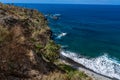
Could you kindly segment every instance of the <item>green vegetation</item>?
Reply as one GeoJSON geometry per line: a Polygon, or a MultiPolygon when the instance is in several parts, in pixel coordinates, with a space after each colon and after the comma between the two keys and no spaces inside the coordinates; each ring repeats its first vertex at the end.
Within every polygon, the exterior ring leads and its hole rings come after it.
{"type": "Polygon", "coordinates": [[[40,43],[36,43],[35,46],[36,53],[38,53],[43,47],[40,43]]]}
{"type": "Polygon", "coordinates": [[[37,44],[35,45],[36,49],[41,49],[42,47],[42,45],[41,44],[37,44]]]}
{"type": "Polygon", "coordinates": [[[67,79],[68,80],[92,80],[92,78],[91,78],[83,72],[81,72],[75,69],[70,66],[63,63],[64,64],[59,64],[58,66],[67,73],[65,75],[67,79]]]}
{"type": "Polygon", "coordinates": [[[76,71],[77,70],[68,65],[64,64],[59,64],[58,66],[67,73],[76,71]]]}
{"type": "Polygon", "coordinates": [[[59,52],[60,46],[54,43],[54,41],[50,40],[45,47],[45,55],[44,53],[45,58],[46,58],[52,62],[53,62],[57,59],[59,58],[59,52]]]}
{"type": "Polygon", "coordinates": [[[2,28],[4,27],[0,26],[0,43],[4,41],[8,35],[9,33],[7,29],[8,28],[2,28]]]}

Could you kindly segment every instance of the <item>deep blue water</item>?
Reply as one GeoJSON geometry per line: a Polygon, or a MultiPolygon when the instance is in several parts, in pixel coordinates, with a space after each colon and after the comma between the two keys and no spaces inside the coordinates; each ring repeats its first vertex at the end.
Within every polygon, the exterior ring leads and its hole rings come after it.
{"type": "MultiPolygon", "coordinates": [[[[67,53],[72,53],[81,55],[85,57],[90,58],[90,61],[89,60],[81,59],[89,63],[91,60],[91,63],[93,62],[97,64],[92,64],[90,64],[94,67],[90,68],[97,72],[103,74],[118,78],[120,78],[120,69],[120,26],[120,6],[118,5],[76,5],[50,4],[15,4],[15,5],[29,8],[36,9],[43,13],[44,14],[60,14],[62,15],[59,20],[56,20],[48,19],[49,21],[49,25],[51,28],[54,34],[53,33],[54,39],[55,41],[63,46],[66,46],[67,53]],[[98,72],[97,69],[93,69],[97,67],[93,65],[98,65],[97,68],[98,68],[98,66],[105,67],[107,71],[106,70],[104,74],[100,71],[104,70],[100,68],[98,72]],[[57,37],[60,36],[61,33],[67,33],[67,35],[62,37],[58,39],[57,37]],[[111,74],[106,74],[109,72],[111,74]],[[109,70],[108,68],[109,66],[110,68],[109,70]]],[[[89,64],[88,66],[86,62],[81,63],[87,67],[89,67],[89,64]]]]}

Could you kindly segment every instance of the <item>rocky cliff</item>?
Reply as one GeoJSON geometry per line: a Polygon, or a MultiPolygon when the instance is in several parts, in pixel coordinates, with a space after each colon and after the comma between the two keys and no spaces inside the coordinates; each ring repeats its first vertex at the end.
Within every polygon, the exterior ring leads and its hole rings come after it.
{"type": "Polygon", "coordinates": [[[49,64],[53,60],[46,56],[50,53],[48,52],[47,52],[50,47],[47,45],[52,45],[50,46],[57,48],[52,50],[56,50],[55,56],[51,54],[54,60],[54,58],[58,58],[58,52],[59,48],[58,47],[51,39],[51,33],[50,29],[47,25],[47,22],[43,15],[36,10],[33,10],[16,7],[13,6],[0,4],[0,80],[4,80],[6,79],[10,80],[17,79],[25,79],[34,77],[39,76],[39,79],[42,74],[46,74],[50,72],[50,70],[51,70],[55,69],[53,64],[49,64]],[[46,59],[46,60],[43,58],[44,56],[46,59]]]}
{"type": "MultiPolygon", "coordinates": [[[[76,74],[76,70],[75,72],[76,76],[71,79],[70,74],[66,73],[68,72],[72,69],[65,65],[55,65],[54,63],[59,57],[59,49],[60,47],[54,43],[51,39],[52,32],[51,31],[47,24],[47,20],[46,19],[41,13],[36,10],[28,9],[17,7],[10,5],[4,5],[0,3],[0,80],[86,80],[91,79],[82,73],[76,74]],[[82,75],[84,76],[82,78],[78,75],[82,75]],[[64,70],[64,69],[68,69],[69,70],[64,70]],[[62,68],[60,67],[58,66],[62,66],[62,68]]],[[[72,70],[73,73],[71,74],[74,74],[74,70],[72,70]]]]}

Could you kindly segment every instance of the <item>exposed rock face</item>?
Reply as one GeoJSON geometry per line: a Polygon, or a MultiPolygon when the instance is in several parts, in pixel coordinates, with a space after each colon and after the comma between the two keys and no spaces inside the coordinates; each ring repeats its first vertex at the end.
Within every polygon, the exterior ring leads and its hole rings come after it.
{"type": "Polygon", "coordinates": [[[36,10],[25,9],[23,8],[15,7],[11,5],[6,5],[0,4],[0,80],[92,80],[92,79],[82,72],[77,71],[70,67],[58,61],[56,65],[54,64],[55,62],[54,61],[59,58],[59,51],[60,47],[54,43],[55,42],[51,40],[51,34],[52,34],[50,29],[47,25],[47,22],[44,16],[36,10]]]}
{"type": "Polygon", "coordinates": [[[47,27],[47,22],[43,15],[37,11],[36,10],[32,10],[16,7],[13,6],[0,4],[0,80],[31,80],[36,77],[38,78],[34,80],[41,80],[43,74],[46,74],[50,72],[50,70],[54,70],[55,69],[53,63],[49,64],[49,60],[46,60],[43,58],[45,53],[45,47],[48,43],[50,41],[51,33],[51,32],[48,26],[47,27]]]}

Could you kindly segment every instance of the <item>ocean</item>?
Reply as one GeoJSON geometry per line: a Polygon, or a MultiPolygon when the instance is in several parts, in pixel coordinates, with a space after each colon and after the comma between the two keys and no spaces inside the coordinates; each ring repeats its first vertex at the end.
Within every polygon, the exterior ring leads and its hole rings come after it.
{"type": "Polygon", "coordinates": [[[61,54],[72,59],[77,62],[94,71],[101,74],[114,78],[120,79],[120,6],[118,5],[91,5],[73,4],[14,4],[14,5],[28,8],[32,9],[36,9],[43,13],[43,14],[49,16],[46,14],[52,15],[56,14],[60,14],[59,19],[55,19],[48,17],[48,24],[53,32],[53,37],[54,41],[62,46],[61,54]]]}

